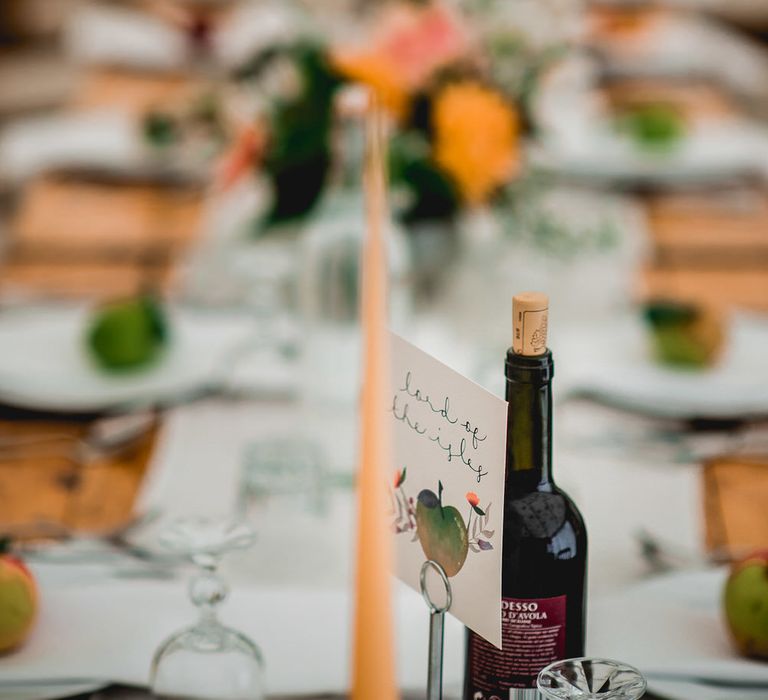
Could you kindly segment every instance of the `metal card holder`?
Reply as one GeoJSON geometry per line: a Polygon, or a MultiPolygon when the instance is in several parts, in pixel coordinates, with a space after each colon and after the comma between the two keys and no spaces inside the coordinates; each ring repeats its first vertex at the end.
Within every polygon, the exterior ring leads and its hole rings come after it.
{"type": "Polygon", "coordinates": [[[427,700],[442,700],[444,633],[444,627],[445,613],[450,609],[452,602],[452,590],[447,574],[440,564],[432,560],[426,560],[421,568],[420,577],[420,588],[421,594],[430,611],[429,652],[428,659],[427,700]],[[445,588],[445,603],[441,606],[437,605],[432,599],[427,589],[427,576],[429,569],[433,569],[441,579],[445,588]]]}

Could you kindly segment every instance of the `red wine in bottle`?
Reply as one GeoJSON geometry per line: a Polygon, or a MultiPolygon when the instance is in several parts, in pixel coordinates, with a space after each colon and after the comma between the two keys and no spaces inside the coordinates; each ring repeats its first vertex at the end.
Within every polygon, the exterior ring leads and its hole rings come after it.
{"type": "Polygon", "coordinates": [[[516,296],[513,301],[514,332],[513,347],[508,350],[505,367],[508,408],[504,526],[502,564],[502,650],[498,649],[472,631],[467,631],[464,700],[506,700],[536,697],[535,689],[538,672],[554,660],[584,656],[587,537],[583,519],[573,503],[554,483],[551,463],[553,358],[546,346],[548,299],[544,294],[527,293],[516,296]]]}

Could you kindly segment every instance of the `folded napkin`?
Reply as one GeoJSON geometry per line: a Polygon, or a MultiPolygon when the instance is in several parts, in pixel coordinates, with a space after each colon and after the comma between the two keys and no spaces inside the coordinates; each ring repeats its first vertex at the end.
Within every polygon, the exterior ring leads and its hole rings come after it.
{"type": "Polygon", "coordinates": [[[189,57],[186,37],[179,29],[147,13],[121,8],[98,5],[87,5],[72,14],[65,28],[64,39],[66,50],[75,60],[85,63],[145,69],[167,70],[183,68],[189,57]]]}
{"type": "Polygon", "coordinates": [[[213,52],[221,64],[229,68],[236,68],[244,64],[260,52],[270,47],[289,44],[300,36],[313,31],[313,24],[290,3],[274,2],[242,3],[235,6],[216,28],[213,34],[213,52]]]}
{"type": "Polygon", "coordinates": [[[32,118],[27,117],[6,127],[0,134],[0,170],[5,178],[15,181],[22,180],[49,169],[73,167],[116,170],[131,170],[140,166],[145,159],[142,138],[135,120],[121,111],[99,110],[83,112],[69,112],[32,118]]]}
{"type": "Polygon", "coordinates": [[[624,36],[608,37],[607,42],[598,46],[606,55],[607,69],[623,75],[651,75],[696,78],[703,75],[711,77],[736,90],[748,94],[766,95],[765,85],[768,74],[768,54],[762,46],[719,21],[695,13],[670,11],[658,16],[647,33],[633,38],[624,36]]]}

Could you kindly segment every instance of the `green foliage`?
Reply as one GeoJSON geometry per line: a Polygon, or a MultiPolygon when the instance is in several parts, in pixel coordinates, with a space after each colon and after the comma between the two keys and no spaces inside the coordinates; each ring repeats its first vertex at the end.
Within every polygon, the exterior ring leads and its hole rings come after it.
{"type": "Polygon", "coordinates": [[[390,149],[390,173],[393,184],[404,190],[407,196],[407,203],[401,214],[403,221],[408,224],[423,221],[452,218],[458,211],[460,200],[459,195],[453,183],[431,158],[431,150],[425,134],[419,131],[409,131],[393,139],[390,149]]]}
{"type": "Polygon", "coordinates": [[[155,111],[147,114],[144,119],[142,125],[142,129],[145,140],[152,146],[158,148],[162,148],[176,143],[180,137],[178,126],[172,116],[164,113],[155,111]]]}
{"type": "Polygon", "coordinates": [[[274,201],[265,223],[272,224],[304,216],[314,207],[324,187],[331,162],[330,140],[333,112],[333,97],[342,81],[328,63],[323,47],[307,42],[288,47],[267,57],[267,63],[272,59],[290,57],[302,78],[298,95],[277,99],[272,111],[269,149],[263,167],[273,186],[274,201]]]}
{"type": "Polygon", "coordinates": [[[501,191],[498,206],[499,216],[507,234],[520,240],[528,240],[531,246],[545,252],[553,258],[571,259],[585,251],[606,251],[616,246],[619,236],[616,226],[609,220],[602,221],[591,226],[575,225],[545,206],[543,196],[552,188],[549,177],[537,172],[530,172],[524,177],[501,191]]]}

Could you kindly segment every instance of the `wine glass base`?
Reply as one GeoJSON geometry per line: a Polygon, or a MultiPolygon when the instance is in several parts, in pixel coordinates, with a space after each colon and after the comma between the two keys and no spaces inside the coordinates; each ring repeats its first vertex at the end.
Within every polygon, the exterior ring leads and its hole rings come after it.
{"type": "Polygon", "coordinates": [[[611,660],[594,658],[575,658],[556,662],[542,670],[538,677],[537,685],[540,692],[549,700],[571,700],[577,698],[581,700],[636,700],[642,696],[646,689],[646,681],[638,670],[627,664],[611,660]]]}
{"type": "Polygon", "coordinates": [[[150,687],[155,695],[163,699],[208,700],[261,700],[265,695],[263,684],[263,664],[260,650],[247,637],[235,630],[213,621],[201,623],[182,630],[168,638],[157,650],[151,666],[150,687]]]}

